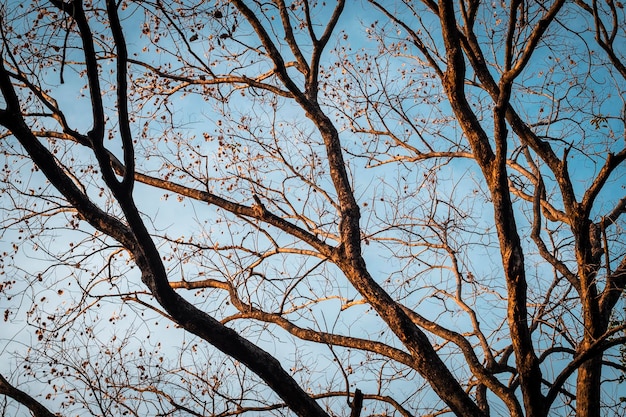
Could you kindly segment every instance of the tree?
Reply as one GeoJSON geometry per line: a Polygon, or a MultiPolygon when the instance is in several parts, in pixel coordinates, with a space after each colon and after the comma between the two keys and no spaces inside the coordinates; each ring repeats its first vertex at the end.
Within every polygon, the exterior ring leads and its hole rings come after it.
{"type": "Polygon", "coordinates": [[[13,358],[0,381],[5,410],[29,410],[34,415],[226,415],[253,414],[339,415],[594,416],[620,414],[621,347],[626,342],[622,293],[626,284],[626,248],[624,240],[626,129],[625,11],[621,2],[430,2],[244,2],[34,0],[30,5],[7,1],[2,10],[2,63],[0,75],[3,170],[3,242],[12,241],[2,260],[4,321],[25,328],[4,341],[2,356],[13,358]],[[42,397],[25,394],[42,388],[42,397]]]}

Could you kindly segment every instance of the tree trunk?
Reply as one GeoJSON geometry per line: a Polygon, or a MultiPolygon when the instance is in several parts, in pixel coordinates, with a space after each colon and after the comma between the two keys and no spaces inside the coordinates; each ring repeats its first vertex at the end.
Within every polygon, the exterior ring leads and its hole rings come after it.
{"type": "Polygon", "coordinates": [[[598,356],[589,360],[582,364],[578,371],[576,391],[576,417],[601,417],[600,409],[602,357],[598,356]]]}

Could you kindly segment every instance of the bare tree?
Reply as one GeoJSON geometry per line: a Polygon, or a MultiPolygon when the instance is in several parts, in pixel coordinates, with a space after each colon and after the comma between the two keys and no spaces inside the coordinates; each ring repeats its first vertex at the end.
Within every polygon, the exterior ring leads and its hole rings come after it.
{"type": "Polygon", "coordinates": [[[626,248],[624,238],[626,133],[626,16],[621,2],[533,2],[423,1],[357,2],[132,1],[6,2],[1,14],[0,120],[3,130],[2,240],[9,243],[2,262],[4,319],[17,334],[4,337],[1,354],[10,363],[0,381],[5,413],[28,409],[33,415],[209,415],[272,414],[321,415],[598,416],[624,412],[619,395],[624,368],[619,349],[626,342],[622,293],[626,284],[626,248]]]}

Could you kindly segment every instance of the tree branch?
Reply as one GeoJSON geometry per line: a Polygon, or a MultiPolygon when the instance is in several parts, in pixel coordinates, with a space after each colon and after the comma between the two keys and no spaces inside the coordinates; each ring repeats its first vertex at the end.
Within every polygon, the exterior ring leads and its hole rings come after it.
{"type": "Polygon", "coordinates": [[[34,417],[59,417],[59,414],[55,414],[50,411],[35,399],[26,393],[13,386],[0,374],[0,393],[9,397],[21,404],[25,406],[30,410],[34,417]]]}

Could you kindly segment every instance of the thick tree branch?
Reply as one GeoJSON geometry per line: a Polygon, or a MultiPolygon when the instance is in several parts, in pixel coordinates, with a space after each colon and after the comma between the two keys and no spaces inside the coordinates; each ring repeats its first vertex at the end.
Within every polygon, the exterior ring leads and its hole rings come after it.
{"type": "Polygon", "coordinates": [[[411,318],[417,325],[446,340],[450,341],[459,346],[472,372],[482,384],[488,388],[504,402],[512,416],[523,416],[524,414],[519,402],[512,391],[501,383],[490,371],[494,369],[493,364],[488,364],[487,369],[482,365],[469,341],[463,335],[445,328],[432,321],[426,319],[422,316],[412,310],[405,307],[404,309],[411,318]]]}
{"type": "Polygon", "coordinates": [[[0,376],[0,394],[5,395],[9,397],[28,408],[34,417],[58,417],[60,414],[55,414],[50,411],[43,405],[34,398],[10,384],[1,374],[0,376]]]}
{"type": "Polygon", "coordinates": [[[125,169],[120,191],[130,196],[133,190],[135,167],[135,157],[132,133],[131,133],[129,112],[128,107],[128,53],[122,27],[119,18],[117,9],[118,5],[116,0],[106,0],[108,14],[116,50],[116,63],[117,67],[116,76],[117,107],[118,123],[123,149],[123,155],[125,169]]]}
{"type": "Polygon", "coordinates": [[[514,213],[510,198],[506,170],[506,129],[503,117],[508,107],[508,99],[510,92],[510,81],[502,79],[494,107],[496,152],[492,150],[487,136],[467,100],[464,93],[465,75],[466,71],[460,34],[457,26],[454,7],[451,2],[442,1],[439,6],[442,33],[448,59],[448,65],[442,81],[456,117],[469,141],[489,187],[493,201],[496,225],[508,291],[508,319],[526,411],[532,415],[541,415],[542,411],[541,396],[541,371],[534,350],[527,321],[527,287],[524,268],[524,257],[516,227],[514,213]]]}

